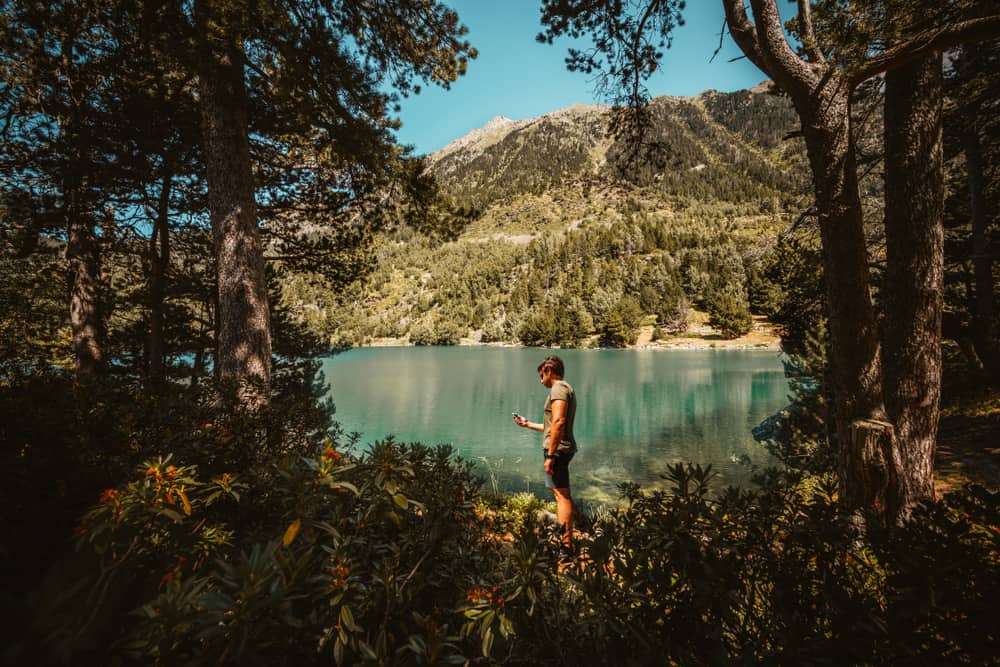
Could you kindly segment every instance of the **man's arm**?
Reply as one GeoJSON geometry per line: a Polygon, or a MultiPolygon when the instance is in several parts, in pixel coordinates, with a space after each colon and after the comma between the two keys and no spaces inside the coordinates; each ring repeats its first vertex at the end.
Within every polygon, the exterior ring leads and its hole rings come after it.
{"type": "Polygon", "coordinates": [[[529,421],[521,415],[514,416],[515,423],[519,426],[540,432],[544,431],[544,425],[541,423],[534,423],[529,421]]]}
{"type": "Polygon", "coordinates": [[[544,462],[544,469],[546,473],[550,475],[554,474],[554,459],[549,457],[554,456],[561,442],[565,427],[566,400],[560,399],[555,399],[551,401],[552,419],[550,426],[547,457],[544,462]]]}
{"type": "Polygon", "coordinates": [[[554,455],[562,441],[565,430],[567,401],[562,399],[555,399],[551,400],[552,420],[550,427],[550,433],[548,451],[549,455],[554,455]]]}

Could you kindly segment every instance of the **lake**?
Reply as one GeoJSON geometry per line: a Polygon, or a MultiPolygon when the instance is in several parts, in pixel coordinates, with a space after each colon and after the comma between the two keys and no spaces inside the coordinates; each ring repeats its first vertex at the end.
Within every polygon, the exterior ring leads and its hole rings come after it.
{"type": "MultiPolygon", "coordinates": [[[[750,429],[788,404],[789,389],[778,352],[768,351],[728,350],[557,350],[566,365],[566,380],[576,389],[578,403],[575,427],[579,450],[570,467],[573,497],[592,504],[616,500],[618,483],[633,480],[649,490],[667,485],[661,476],[667,465],[677,462],[711,464],[719,484],[747,485],[751,472],[742,459],[758,465],[774,464],[763,445],[754,441],[750,429]]],[[[402,441],[420,441],[426,444],[451,443],[462,458],[475,461],[483,476],[509,491],[545,492],[542,478],[541,434],[515,426],[510,416],[514,411],[540,423],[547,390],[538,381],[536,367],[552,350],[526,348],[458,347],[359,348],[325,359],[323,367],[337,411],[336,418],[348,430],[362,433],[362,447],[391,433],[402,441]]]]}

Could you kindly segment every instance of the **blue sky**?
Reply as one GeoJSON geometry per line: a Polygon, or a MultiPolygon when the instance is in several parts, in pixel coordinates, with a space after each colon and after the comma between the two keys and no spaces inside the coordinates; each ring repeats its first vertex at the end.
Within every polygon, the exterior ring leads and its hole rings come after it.
{"type": "MultiPolygon", "coordinates": [[[[567,72],[564,62],[567,42],[546,45],[538,44],[534,39],[540,28],[539,0],[449,0],[448,4],[458,12],[461,20],[469,29],[468,39],[479,52],[478,58],[470,62],[467,74],[446,90],[426,85],[420,94],[401,100],[399,141],[415,147],[417,155],[432,152],[499,115],[515,119],[529,118],[577,103],[603,103],[594,95],[592,83],[585,74],[567,72]]],[[[685,25],[676,31],[671,49],[667,51],[662,69],[646,84],[652,95],[695,95],[706,89],[729,91],[751,87],[767,77],[746,60],[727,61],[742,54],[727,34],[722,52],[709,64],[711,56],[718,44],[724,17],[721,0],[690,0],[685,13],[685,25]]],[[[779,0],[778,4],[785,18],[794,16],[795,4],[779,0]]]]}

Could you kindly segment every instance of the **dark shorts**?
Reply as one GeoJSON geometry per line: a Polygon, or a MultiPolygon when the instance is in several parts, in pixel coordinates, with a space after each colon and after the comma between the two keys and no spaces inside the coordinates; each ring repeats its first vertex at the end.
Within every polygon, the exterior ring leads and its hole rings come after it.
{"type": "MultiPolygon", "coordinates": [[[[544,473],[546,488],[553,489],[561,489],[570,487],[568,465],[576,452],[558,452],[555,459],[553,474],[544,473]]],[[[543,457],[546,452],[543,448],[543,457]]]]}

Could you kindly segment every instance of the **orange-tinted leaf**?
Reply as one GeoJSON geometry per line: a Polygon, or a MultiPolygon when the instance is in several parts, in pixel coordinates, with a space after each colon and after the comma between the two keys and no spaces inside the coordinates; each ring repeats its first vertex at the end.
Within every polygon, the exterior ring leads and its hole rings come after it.
{"type": "Polygon", "coordinates": [[[189,500],[184,491],[180,490],[177,492],[182,502],[183,509],[186,515],[190,515],[192,511],[191,505],[189,500]]]}
{"type": "Polygon", "coordinates": [[[289,546],[295,539],[301,526],[301,521],[298,517],[289,525],[284,534],[283,541],[284,546],[289,546]]]}

